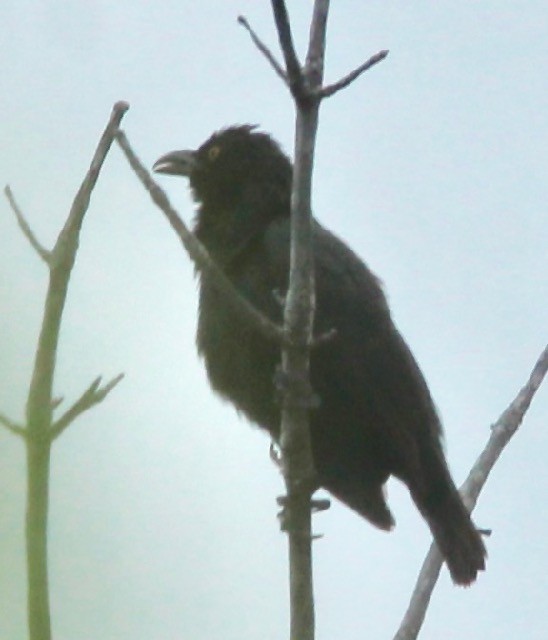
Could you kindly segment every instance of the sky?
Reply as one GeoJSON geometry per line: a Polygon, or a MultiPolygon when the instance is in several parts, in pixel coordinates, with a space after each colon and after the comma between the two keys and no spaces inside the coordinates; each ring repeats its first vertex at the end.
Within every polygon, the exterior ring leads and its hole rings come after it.
{"type": "MultiPolygon", "coordinates": [[[[548,4],[540,1],[429,2],[351,1],[331,4],[325,79],[333,81],[381,49],[390,49],[389,58],[322,106],[315,164],[313,203],[316,216],[349,244],[383,280],[395,320],[422,366],[443,420],[448,460],[456,481],[461,483],[489,436],[489,428],[525,382],[548,337],[548,39],[548,4]]],[[[123,371],[127,376],[103,404],[84,415],[56,442],[53,450],[49,549],[54,640],[280,639],[288,636],[286,540],[277,527],[275,499],[284,486],[268,455],[269,440],[211,392],[194,346],[197,284],[190,261],[129,168],[119,148],[111,148],[85,220],[62,327],[54,391],[69,404],[100,374],[108,379],[123,371]]],[[[292,153],[294,109],[284,87],[235,20],[242,13],[275,51],[278,44],[268,1],[131,1],[8,1],[1,4],[0,184],[9,184],[42,244],[52,247],[115,101],[131,103],[122,127],[147,166],[171,149],[196,147],[215,129],[234,123],[257,123],[292,153]]],[[[540,389],[522,426],[494,469],[473,516],[479,527],[490,528],[488,571],[469,590],[453,587],[444,569],[420,638],[545,639],[546,633],[548,386],[540,389]]],[[[387,494],[398,525],[390,535],[377,531],[340,504],[315,517],[315,585],[318,639],[392,638],[405,610],[431,536],[404,488],[391,480],[387,494]]],[[[22,421],[47,281],[46,269],[24,240],[5,201],[0,200],[0,411],[22,421]]],[[[25,452],[18,439],[0,430],[0,638],[26,638],[24,539],[25,452]]],[[[304,53],[312,2],[288,3],[298,50],[304,53]]],[[[193,220],[193,204],[183,180],[160,179],[185,221],[193,220]]]]}

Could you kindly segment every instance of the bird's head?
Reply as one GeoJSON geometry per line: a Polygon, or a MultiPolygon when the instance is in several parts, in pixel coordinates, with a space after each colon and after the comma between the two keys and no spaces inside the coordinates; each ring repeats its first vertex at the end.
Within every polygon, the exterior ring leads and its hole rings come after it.
{"type": "Polygon", "coordinates": [[[153,166],[154,171],[165,174],[187,176],[195,199],[207,208],[221,208],[225,210],[247,198],[251,192],[256,192],[265,189],[271,193],[273,186],[288,203],[291,184],[291,163],[280,147],[268,134],[257,131],[254,125],[241,125],[223,129],[215,133],[196,150],[173,151],[160,157],[153,166]]]}

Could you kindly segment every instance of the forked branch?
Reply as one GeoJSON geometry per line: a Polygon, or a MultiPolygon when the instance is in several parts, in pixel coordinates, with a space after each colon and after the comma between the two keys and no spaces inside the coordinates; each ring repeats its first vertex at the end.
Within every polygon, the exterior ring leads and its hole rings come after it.
{"type": "Polygon", "coordinates": [[[50,439],[53,440],[59,436],[77,417],[94,406],[102,402],[105,398],[124,377],[124,373],[120,373],[101,388],[100,385],[102,380],[101,376],[97,377],[83,393],[77,401],[58,419],[53,424],[50,430],[50,439]]]}

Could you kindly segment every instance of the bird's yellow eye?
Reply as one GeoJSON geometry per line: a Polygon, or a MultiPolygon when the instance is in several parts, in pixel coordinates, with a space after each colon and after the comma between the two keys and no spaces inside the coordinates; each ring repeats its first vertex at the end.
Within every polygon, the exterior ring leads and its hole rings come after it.
{"type": "Polygon", "coordinates": [[[218,146],[216,145],[211,147],[208,151],[208,160],[212,162],[216,160],[219,155],[222,149],[218,146]]]}

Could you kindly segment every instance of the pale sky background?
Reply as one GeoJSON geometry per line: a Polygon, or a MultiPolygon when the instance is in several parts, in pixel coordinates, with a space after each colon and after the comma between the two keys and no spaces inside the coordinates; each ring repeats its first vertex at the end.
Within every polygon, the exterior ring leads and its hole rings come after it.
{"type": "MultiPolygon", "coordinates": [[[[489,436],[489,427],[519,390],[548,339],[548,6],[545,1],[332,2],[325,76],[332,82],[381,48],[389,48],[390,58],[322,107],[313,198],[316,217],[350,243],[385,283],[394,316],[425,372],[444,421],[449,462],[457,482],[461,482],[489,436]]],[[[191,265],[172,232],[137,181],[118,148],[111,149],[86,218],[63,323],[55,392],[72,402],[97,374],[128,376],[103,405],[82,417],[55,445],[52,470],[50,556],[54,640],[282,639],[288,635],[286,540],[277,528],[275,497],[282,492],[282,480],[268,458],[268,439],[212,394],[194,348],[196,286],[191,265]]],[[[0,5],[0,184],[9,183],[42,242],[50,247],[64,220],[114,102],[123,98],[132,104],[123,125],[137,151],[148,165],[168,150],[196,146],[214,130],[231,123],[256,122],[292,151],[293,108],[284,88],[235,21],[243,12],[266,41],[278,49],[268,1],[101,1],[7,0],[0,5]]],[[[488,570],[470,590],[454,588],[444,570],[420,638],[428,639],[545,640],[547,596],[548,388],[545,384],[482,494],[474,517],[479,526],[491,528],[488,570]]],[[[393,534],[380,533],[339,504],[315,518],[315,529],[326,536],[315,544],[317,639],[391,638],[401,619],[431,537],[402,486],[390,482],[388,495],[398,526],[393,534]]],[[[46,271],[19,232],[6,202],[0,200],[0,410],[22,419],[46,284],[46,271]]],[[[0,431],[0,639],[17,640],[26,638],[23,538],[25,462],[21,442],[0,431]]],[[[288,2],[299,51],[306,41],[311,2],[288,2]]],[[[187,222],[194,209],[184,182],[166,178],[161,179],[187,222]]]]}

